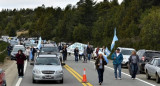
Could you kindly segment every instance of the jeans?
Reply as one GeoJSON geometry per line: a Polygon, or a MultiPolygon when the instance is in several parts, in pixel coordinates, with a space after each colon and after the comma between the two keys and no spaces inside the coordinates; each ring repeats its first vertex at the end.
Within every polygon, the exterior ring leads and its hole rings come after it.
{"type": "Polygon", "coordinates": [[[91,56],[91,54],[88,54],[88,60],[90,60],[91,56]]]}
{"type": "Polygon", "coordinates": [[[102,83],[103,81],[103,77],[104,69],[97,69],[99,81],[99,83],[102,83]]]}
{"type": "Polygon", "coordinates": [[[78,55],[75,55],[75,61],[78,62],[78,55]]]}
{"type": "Polygon", "coordinates": [[[84,61],[84,62],[87,61],[86,56],[87,55],[83,55],[84,61]]]}
{"type": "Polygon", "coordinates": [[[11,52],[9,50],[8,52],[8,56],[10,56],[11,52]]]}
{"type": "Polygon", "coordinates": [[[114,64],[114,70],[115,78],[117,78],[117,68],[119,72],[119,78],[121,78],[121,64],[114,64]]]}
{"type": "Polygon", "coordinates": [[[132,78],[136,78],[136,76],[138,68],[137,64],[132,64],[131,66],[132,70],[131,68],[132,72],[132,78]]]}
{"type": "Polygon", "coordinates": [[[67,55],[65,54],[63,54],[63,61],[66,61],[67,57],[67,55]]]}
{"type": "Polygon", "coordinates": [[[24,65],[22,64],[17,64],[18,74],[20,76],[24,76],[24,65]]]}
{"type": "Polygon", "coordinates": [[[29,56],[27,54],[26,58],[28,62],[29,60],[29,56]]]}
{"type": "Polygon", "coordinates": [[[34,61],[34,54],[31,55],[33,56],[31,60],[34,61]]]}

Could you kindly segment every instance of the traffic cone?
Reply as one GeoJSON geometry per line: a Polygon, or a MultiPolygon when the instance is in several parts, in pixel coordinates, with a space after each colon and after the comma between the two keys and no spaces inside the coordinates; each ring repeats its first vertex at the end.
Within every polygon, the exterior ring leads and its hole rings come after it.
{"type": "Polygon", "coordinates": [[[86,71],[85,67],[84,69],[83,78],[82,82],[85,83],[87,83],[86,71]]]}

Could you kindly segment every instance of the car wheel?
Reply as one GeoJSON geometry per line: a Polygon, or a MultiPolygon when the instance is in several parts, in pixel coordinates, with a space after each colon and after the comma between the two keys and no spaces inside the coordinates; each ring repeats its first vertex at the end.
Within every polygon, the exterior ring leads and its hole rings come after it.
{"type": "Polygon", "coordinates": [[[62,85],[63,83],[63,79],[59,81],[62,85]]]}
{"type": "Polygon", "coordinates": [[[156,82],[159,83],[160,83],[160,78],[158,74],[156,74],[156,82]]]}
{"type": "Polygon", "coordinates": [[[152,78],[151,77],[146,69],[146,77],[148,80],[152,78]]]}
{"type": "Polygon", "coordinates": [[[36,80],[32,79],[32,83],[36,83],[36,80]]]}

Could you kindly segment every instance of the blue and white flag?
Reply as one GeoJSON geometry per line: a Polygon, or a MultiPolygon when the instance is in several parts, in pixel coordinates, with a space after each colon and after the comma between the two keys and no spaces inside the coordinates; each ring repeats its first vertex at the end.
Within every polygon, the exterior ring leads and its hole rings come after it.
{"type": "Polygon", "coordinates": [[[98,54],[102,54],[103,56],[103,57],[108,64],[109,62],[106,55],[104,55],[104,54],[100,49],[98,53],[98,54]]]}
{"type": "Polygon", "coordinates": [[[33,45],[35,42],[35,40],[30,40],[30,41],[33,45]]]}
{"type": "Polygon", "coordinates": [[[40,51],[41,46],[41,42],[42,40],[40,36],[39,39],[37,47],[40,51]]]}
{"type": "Polygon", "coordinates": [[[109,51],[107,47],[106,46],[105,53],[107,57],[109,56],[111,52],[109,51]]]}
{"type": "Polygon", "coordinates": [[[30,60],[33,58],[32,51],[33,50],[31,50],[29,58],[30,58],[30,60]]]}
{"type": "Polygon", "coordinates": [[[115,41],[118,41],[118,39],[116,35],[116,27],[114,30],[114,35],[113,40],[111,46],[111,52],[115,44],[115,41]]]}

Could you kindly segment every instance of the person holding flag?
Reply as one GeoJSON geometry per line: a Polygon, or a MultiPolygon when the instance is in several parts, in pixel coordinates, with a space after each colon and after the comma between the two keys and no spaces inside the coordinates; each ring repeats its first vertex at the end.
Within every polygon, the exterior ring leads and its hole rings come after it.
{"type": "Polygon", "coordinates": [[[30,55],[31,53],[30,57],[31,61],[34,61],[34,57],[36,52],[36,49],[32,46],[30,50],[30,55]]]}
{"type": "Polygon", "coordinates": [[[99,54],[98,58],[95,63],[96,68],[98,75],[99,80],[99,84],[100,86],[103,82],[103,77],[104,69],[104,65],[107,65],[107,63],[104,58],[103,56],[103,52],[99,52],[98,54],[99,54]]]}
{"type": "Polygon", "coordinates": [[[113,61],[114,70],[115,78],[117,81],[117,68],[119,72],[119,78],[118,79],[121,80],[121,64],[123,60],[123,56],[120,52],[120,50],[121,49],[117,48],[115,53],[112,54],[111,58],[113,61]]]}

